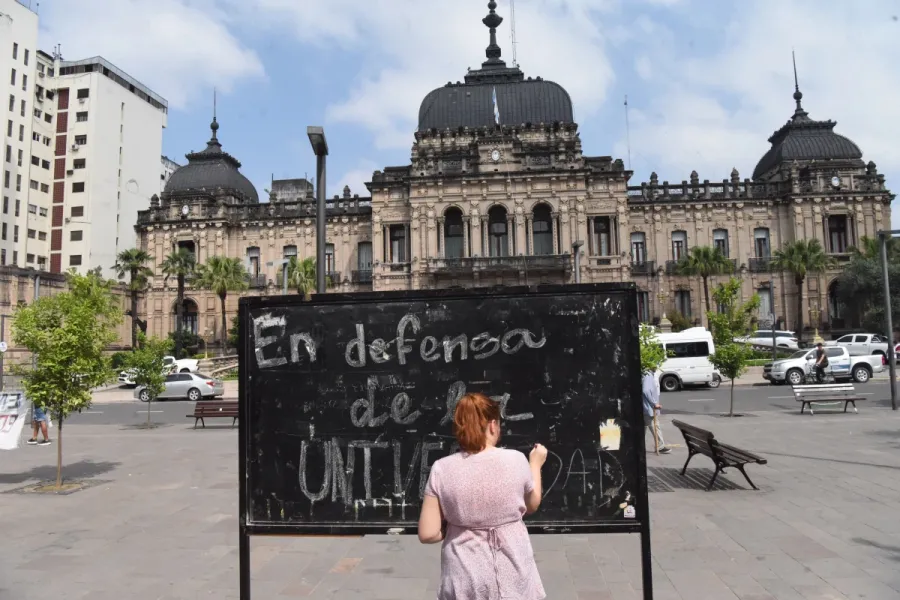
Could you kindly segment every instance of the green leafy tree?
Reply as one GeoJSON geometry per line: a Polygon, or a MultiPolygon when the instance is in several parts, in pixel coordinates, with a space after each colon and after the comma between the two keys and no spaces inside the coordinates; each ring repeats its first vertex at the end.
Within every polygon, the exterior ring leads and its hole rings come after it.
{"type": "Polygon", "coordinates": [[[142,332],[138,336],[139,346],[126,359],[126,368],[131,369],[132,379],[136,385],[143,388],[140,393],[141,401],[147,402],[147,418],[146,427],[151,428],[151,404],[164,392],[167,370],[164,358],[171,350],[172,343],[169,339],[147,338],[142,332]]]}
{"type": "Polygon", "coordinates": [[[662,345],[658,340],[657,334],[653,327],[645,325],[640,325],[639,337],[641,367],[642,376],[658,370],[661,364],[665,361],[667,357],[662,345]]]}
{"type": "Polygon", "coordinates": [[[213,256],[208,258],[206,263],[197,268],[197,278],[194,283],[197,287],[213,291],[220,298],[221,312],[221,328],[220,337],[224,353],[228,338],[227,327],[226,302],[228,291],[242,291],[248,289],[248,273],[240,260],[236,258],[213,256]]]}
{"type": "Polygon", "coordinates": [[[676,310],[672,310],[667,316],[667,317],[672,325],[672,332],[678,332],[683,331],[692,327],[692,322],[687,316],[676,310]]]}
{"type": "Polygon", "coordinates": [[[696,246],[691,249],[688,255],[679,262],[676,269],[679,274],[693,276],[699,276],[702,280],[706,310],[711,310],[708,282],[710,276],[733,272],[734,263],[723,254],[720,249],[706,246],[696,246]]]}
{"type": "Polygon", "coordinates": [[[129,277],[128,286],[131,301],[130,314],[132,321],[131,333],[132,337],[132,349],[136,348],[138,328],[138,312],[137,307],[139,294],[146,289],[149,282],[149,278],[153,276],[152,270],[145,265],[152,259],[147,252],[136,248],[121,251],[117,256],[116,264],[112,267],[120,280],[129,277]]]}
{"type": "Polygon", "coordinates": [[[28,349],[35,357],[32,367],[21,370],[26,397],[52,415],[57,420],[57,488],[61,487],[63,451],[62,436],[65,419],[73,412],[80,412],[90,406],[93,389],[107,382],[110,374],[110,363],[103,351],[117,339],[116,328],[122,318],[120,306],[112,290],[113,283],[92,272],[85,276],[73,273],[68,274],[68,291],[39,299],[30,305],[18,307],[13,316],[12,331],[15,343],[28,349]]]}
{"type": "Polygon", "coordinates": [[[733,276],[728,282],[719,285],[712,294],[718,306],[722,307],[722,312],[709,311],[708,316],[716,352],[710,356],[710,361],[717,370],[731,382],[729,416],[734,416],[734,390],[735,380],[745,372],[754,355],[752,346],[734,341],[736,337],[746,336],[751,328],[753,315],[758,310],[760,303],[759,295],[754,294],[748,302],[740,302],[741,288],[741,281],[733,276]]]}
{"type": "Polygon", "coordinates": [[[186,280],[194,274],[196,267],[196,261],[194,253],[184,248],[180,248],[165,258],[161,266],[161,270],[165,275],[167,280],[171,277],[175,277],[177,281],[176,319],[175,358],[181,358],[181,334],[183,326],[183,309],[186,280]]]}
{"type": "MultiPolygon", "coordinates": [[[[309,300],[312,293],[316,290],[317,284],[317,271],[315,258],[310,257],[302,260],[295,256],[292,256],[288,264],[288,286],[292,289],[296,289],[298,293],[303,296],[305,300],[309,300]]],[[[330,279],[326,277],[327,286],[331,284],[330,279]]]]}
{"type": "Polygon", "coordinates": [[[803,239],[786,243],[782,249],[775,251],[771,264],[773,268],[793,274],[797,290],[797,314],[796,331],[798,338],[802,340],[803,332],[803,285],[807,275],[821,273],[835,264],[834,260],[827,255],[820,241],[816,239],[807,240],[803,239]]]}
{"type": "Polygon", "coordinates": [[[228,342],[230,346],[234,348],[238,348],[239,338],[239,324],[240,322],[239,315],[236,315],[232,318],[231,327],[228,332],[228,342]]]}
{"type": "MultiPolygon", "coordinates": [[[[843,306],[848,320],[868,331],[884,332],[886,324],[883,297],[883,269],[880,256],[871,257],[861,253],[853,256],[837,280],[837,297],[843,306]]],[[[888,280],[890,285],[892,314],[895,323],[900,323],[900,260],[888,260],[888,280]]]]}

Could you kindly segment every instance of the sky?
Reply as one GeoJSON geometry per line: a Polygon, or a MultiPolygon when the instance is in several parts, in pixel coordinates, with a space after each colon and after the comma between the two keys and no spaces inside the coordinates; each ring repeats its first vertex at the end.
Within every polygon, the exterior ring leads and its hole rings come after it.
{"type": "MultiPolygon", "coordinates": [[[[346,184],[361,197],[374,169],[408,164],[421,100],[432,89],[463,79],[468,67],[476,68],[484,61],[489,32],[480,20],[489,12],[485,0],[59,0],[41,0],[41,43],[47,52],[59,43],[65,60],[101,55],[169,100],[170,114],[163,140],[164,154],[183,165],[185,153],[203,148],[208,137],[214,87],[218,92],[219,138],[263,196],[273,178],[315,177],[315,159],[305,133],[308,125],[324,126],[329,146],[327,194],[338,194],[346,184]]],[[[888,186],[900,190],[900,43],[900,4],[895,0],[869,0],[860,6],[841,0],[520,0],[515,3],[517,62],[527,76],[539,76],[563,85],[572,97],[585,155],[621,157],[634,170],[632,185],[647,180],[654,170],[662,181],[681,182],[695,169],[702,180],[726,180],[734,167],[746,178],[769,146],[767,139],[794,114],[792,56],[795,51],[804,107],[813,119],[837,121],[836,131],[852,139],[887,178],[888,186]]],[[[497,32],[505,61],[512,62],[511,0],[499,0],[497,12],[506,19],[497,32]]],[[[900,228],[900,211],[893,210],[894,228],[900,228]]]]}

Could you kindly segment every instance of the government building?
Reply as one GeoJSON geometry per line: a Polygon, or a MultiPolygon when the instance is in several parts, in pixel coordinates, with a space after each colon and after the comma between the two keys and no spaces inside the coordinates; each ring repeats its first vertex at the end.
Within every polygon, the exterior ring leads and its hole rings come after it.
{"type": "MultiPolygon", "coordinates": [[[[422,100],[409,163],[374,172],[366,196],[349,191],[328,200],[326,262],[331,289],[346,292],[575,282],[576,254],[582,283],[634,281],[639,289],[638,308],[642,321],[653,322],[676,310],[697,323],[705,310],[701,279],[677,274],[676,263],[695,246],[716,246],[732,261],[746,298],[757,292],[761,298],[760,315],[775,313],[784,329],[797,324],[797,286],[792,275],[771,270],[772,253],[793,240],[818,238],[838,265],[849,260],[849,247],[889,226],[891,195],[873,162],[864,162],[858,145],[834,131],[836,122],[813,120],[802,106],[802,93],[795,87],[793,115],[769,139],[771,146],[747,179],[734,169],[727,178],[702,181],[696,171],[680,182],[659,181],[655,173],[638,185],[631,185],[632,174],[618,157],[585,155],[569,94],[558,84],[525,73],[503,62],[495,34],[502,21],[492,0],[485,21],[490,37],[486,61],[460,81],[435,89],[422,100]]],[[[273,181],[267,203],[240,170],[240,162],[222,149],[215,118],[205,151],[187,154],[187,164],[170,175],[164,190],[137,219],[138,245],[152,256],[155,276],[139,310],[151,335],[164,336],[175,329],[176,289],[174,280],[165,281],[158,268],[167,254],[180,247],[189,248],[201,263],[214,254],[240,258],[249,267],[252,294],[281,294],[277,262],[289,256],[314,257],[316,248],[315,205],[313,185],[304,179],[273,181]]],[[[839,268],[807,277],[802,287],[804,324],[816,313],[819,327],[830,332],[847,327],[834,291],[839,268]]],[[[216,295],[187,286],[184,325],[210,341],[217,339],[221,312],[216,295]]],[[[237,313],[237,293],[228,296],[228,318],[237,313]]],[[[711,278],[710,287],[724,278],[711,278]]]]}

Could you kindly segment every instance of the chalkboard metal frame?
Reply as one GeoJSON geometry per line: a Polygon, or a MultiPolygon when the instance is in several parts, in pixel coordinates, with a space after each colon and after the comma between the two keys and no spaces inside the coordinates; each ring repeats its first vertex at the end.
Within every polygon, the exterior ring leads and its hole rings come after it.
{"type": "MultiPolygon", "coordinates": [[[[251,444],[249,392],[246,376],[254,350],[249,347],[248,323],[251,311],[260,309],[341,304],[372,304],[380,302],[409,302],[442,299],[454,300],[471,298],[537,296],[567,294],[625,294],[626,321],[637,323],[637,292],[634,283],[616,284],[595,284],[517,286],[507,287],[375,292],[315,295],[308,302],[297,296],[244,297],[239,300],[239,518],[240,600],[250,600],[250,535],[273,536],[350,536],[392,533],[415,533],[415,528],[398,528],[396,523],[334,524],[255,523],[251,517],[248,478],[251,444]]],[[[557,534],[563,533],[640,533],[644,600],[652,600],[650,524],[645,442],[642,436],[632,436],[637,469],[635,506],[640,517],[630,521],[586,523],[567,523],[557,526],[529,525],[529,533],[557,534]]],[[[635,377],[630,386],[632,401],[642,404],[641,378],[635,377]]],[[[640,354],[633,353],[627,357],[633,372],[640,373],[640,354]]],[[[629,425],[642,431],[645,426],[642,412],[632,413],[634,422],[629,425]]]]}

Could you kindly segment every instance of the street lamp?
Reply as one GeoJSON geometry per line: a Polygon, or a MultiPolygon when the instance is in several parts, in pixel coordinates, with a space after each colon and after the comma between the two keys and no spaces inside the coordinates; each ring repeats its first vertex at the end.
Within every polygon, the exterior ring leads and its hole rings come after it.
{"type": "Polygon", "coordinates": [[[316,257],[317,293],[325,293],[326,289],[325,257],[326,247],[326,206],[325,202],[326,184],[326,158],[328,154],[328,148],[323,127],[309,126],[307,132],[313,151],[317,158],[317,179],[316,183],[317,201],[316,219],[317,243],[316,257]]]}
{"type": "Polygon", "coordinates": [[[291,259],[287,258],[282,259],[277,261],[271,261],[266,263],[268,267],[277,266],[282,266],[283,282],[283,295],[288,295],[288,265],[291,259]]]}
{"type": "Polygon", "coordinates": [[[584,241],[579,240],[572,243],[572,245],[574,256],[575,280],[576,285],[581,283],[580,262],[580,248],[584,245],[584,241]]]}
{"type": "Polygon", "coordinates": [[[813,343],[816,344],[823,343],[824,341],[819,334],[819,319],[821,315],[821,311],[817,303],[813,303],[809,310],[810,317],[814,324],[814,336],[813,343]]]}

